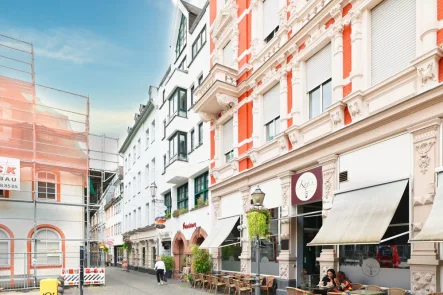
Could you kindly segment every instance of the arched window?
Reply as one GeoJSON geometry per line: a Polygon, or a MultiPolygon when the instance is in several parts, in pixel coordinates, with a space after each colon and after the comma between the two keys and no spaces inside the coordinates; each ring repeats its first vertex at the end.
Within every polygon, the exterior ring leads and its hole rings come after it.
{"type": "Polygon", "coordinates": [[[37,249],[35,249],[35,245],[36,244],[32,243],[33,247],[33,252],[35,256],[37,262],[37,266],[52,265],[62,265],[62,243],[59,235],[55,230],[49,229],[44,228],[37,231],[35,237],[37,240],[37,249]]]}
{"type": "Polygon", "coordinates": [[[52,200],[56,200],[57,190],[57,178],[55,174],[51,172],[38,172],[37,176],[38,180],[38,199],[52,200]]]}
{"type": "Polygon", "coordinates": [[[10,251],[9,253],[10,247],[10,242],[9,238],[10,238],[7,232],[1,229],[0,230],[0,267],[7,267],[9,266],[10,256],[10,251]]]}

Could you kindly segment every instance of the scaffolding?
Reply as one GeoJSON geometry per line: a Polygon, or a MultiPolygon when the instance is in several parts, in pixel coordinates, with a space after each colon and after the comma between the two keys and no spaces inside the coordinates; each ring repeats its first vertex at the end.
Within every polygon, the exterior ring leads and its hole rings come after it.
{"type": "MultiPolygon", "coordinates": [[[[99,206],[96,201],[91,203],[91,179],[98,170],[98,161],[90,147],[91,140],[94,136],[89,135],[89,97],[37,84],[35,80],[34,63],[34,50],[32,44],[0,34],[0,157],[20,159],[20,190],[0,190],[0,245],[7,245],[8,253],[0,255],[0,288],[28,288],[37,287],[41,278],[60,275],[61,268],[78,268],[79,260],[79,246],[86,244],[88,263],[90,255],[90,214],[99,206]],[[91,163],[97,167],[90,171],[91,163]],[[44,231],[48,226],[51,230],[44,231]]],[[[104,156],[102,163],[100,192],[102,192],[109,176],[105,170],[108,159],[104,156]]],[[[92,267],[89,262],[86,267],[92,267]]]]}

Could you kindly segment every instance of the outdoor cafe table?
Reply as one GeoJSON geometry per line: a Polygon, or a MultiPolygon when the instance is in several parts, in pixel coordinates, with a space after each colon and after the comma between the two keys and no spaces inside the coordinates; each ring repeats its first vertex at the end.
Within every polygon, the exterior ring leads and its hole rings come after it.
{"type": "Polygon", "coordinates": [[[311,286],[313,287],[308,287],[302,288],[308,291],[310,291],[315,294],[322,294],[326,295],[329,290],[333,288],[332,286],[311,286]]]}
{"type": "Polygon", "coordinates": [[[362,289],[363,290],[357,290],[348,292],[351,294],[366,295],[383,295],[387,294],[383,291],[370,290],[366,290],[362,289]]]}

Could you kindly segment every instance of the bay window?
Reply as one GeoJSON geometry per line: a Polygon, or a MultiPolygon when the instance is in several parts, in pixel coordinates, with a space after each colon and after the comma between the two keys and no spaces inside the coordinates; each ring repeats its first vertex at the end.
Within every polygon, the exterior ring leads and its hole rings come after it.
{"type": "Polygon", "coordinates": [[[178,87],[170,97],[169,100],[169,120],[173,120],[171,119],[176,115],[183,117],[187,117],[187,97],[186,90],[178,87]]]}
{"type": "Polygon", "coordinates": [[[180,24],[179,31],[177,39],[176,48],[176,58],[178,58],[184,49],[186,45],[186,40],[187,40],[186,36],[187,32],[186,19],[184,15],[182,15],[180,24]]]}
{"type": "Polygon", "coordinates": [[[195,186],[195,205],[197,205],[200,198],[204,202],[206,202],[208,197],[208,172],[206,172],[201,175],[195,178],[194,182],[195,186]]]}
{"type": "Polygon", "coordinates": [[[187,142],[186,133],[182,132],[176,132],[171,138],[169,141],[169,163],[171,163],[176,160],[180,160],[185,161],[187,160],[187,142]]]}
{"type": "Polygon", "coordinates": [[[171,193],[169,192],[164,195],[164,201],[166,208],[165,215],[170,217],[171,216],[172,208],[172,202],[171,193]]]}
{"type": "Polygon", "coordinates": [[[313,56],[306,62],[306,84],[309,103],[309,118],[312,119],[325,111],[332,103],[332,79],[331,81],[332,72],[331,57],[332,55],[330,43],[313,56]]]}

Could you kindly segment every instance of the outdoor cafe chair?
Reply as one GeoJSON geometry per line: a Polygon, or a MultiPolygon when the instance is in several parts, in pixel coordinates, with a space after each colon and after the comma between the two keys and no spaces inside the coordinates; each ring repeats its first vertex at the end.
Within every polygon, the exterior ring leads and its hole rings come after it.
{"type": "Polygon", "coordinates": [[[293,294],[298,295],[307,295],[309,292],[308,291],[297,288],[293,288],[295,291],[295,293],[293,294]]]}
{"type": "Polygon", "coordinates": [[[290,295],[297,295],[297,289],[292,287],[286,287],[287,294],[290,295]]]}
{"type": "Polygon", "coordinates": [[[266,277],[266,285],[260,285],[260,290],[262,290],[266,291],[266,294],[269,295],[269,291],[272,290],[273,290],[274,277],[273,276],[270,276],[266,277]]]}
{"type": "Polygon", "coordinates": [[[235,285],[232,279],[228,277],[227,277],[225,278],[224,279],[225,285],[224,294],[229,294],[231,293],[231,289],[235,290],[235,285]]]}
{"type": "Polygon", "coordinates": [[[388,288],[387,290],[387,294],[390,295],[405,295],[406,291],[404,289],[398,288],[388,288]]]}
{"type": "Polygon", "coordinates": [[[378,291],[382,291],[384,290],[379,287],[380,286],[373,285],[367,285],[365,289],[367,290],[378,291]]]}
{"type": "Polygon", "coordinates": [[[328,292],[327,295],[346,295],[346,293],[342,292],[328,292]]]}
{"type": "Polygon", "coordinates": [[[214,289],[214,293],[217,294],[217,291],[219,287],[224,287],[226,286],[225,283],[221,282],[219,282],[219,278],[215,276],[212,276],[212,283],[211,292],[212,294],[212,289],[214,289]]]}
{"type": "Polygon", "coordinates": [[[205,279],[207,280],[207,286],[206,290],[210,292],[211,292],[212,288],[212,276],[210,275],[205,275],[205,279]]]}
{"type": "Polygon", "coordinates": [[[353,290],[359,290],[363,288],[363,285],[359,283],[351,283],[352,289],[353,290]]]}
{"type": "Polygon", "coordinates": [[[242,295],[244,293],[251,293],[252,295],[252,289],[249,287],[244,287],[242,286],[240,281],[238,280],[234,280],[234,284],[235,284],[236,291],[234,295],[242,295]]]}
{"type": "Polygon", "coordinates": [[[201,289],[205,288],[205,286],[207,287],[209,283],[208,279],[207,281],[207,276],[202,274],[200,274],[201,284],[201,289]]]}
{"type": "Polygon", "coordinates": [[[427,295],[443,295],[443,292],[434,292],[429,294],[427,295]]]}
{"type": "Polygon", "coordinates": [[[202,283],[202,281],[199,275],[200,274],[194,274],[196,273],[192,274],[191,275],[191,276],[194,282],[193,287],[194,288],[196,288],[197,285],[202,283]]]}

